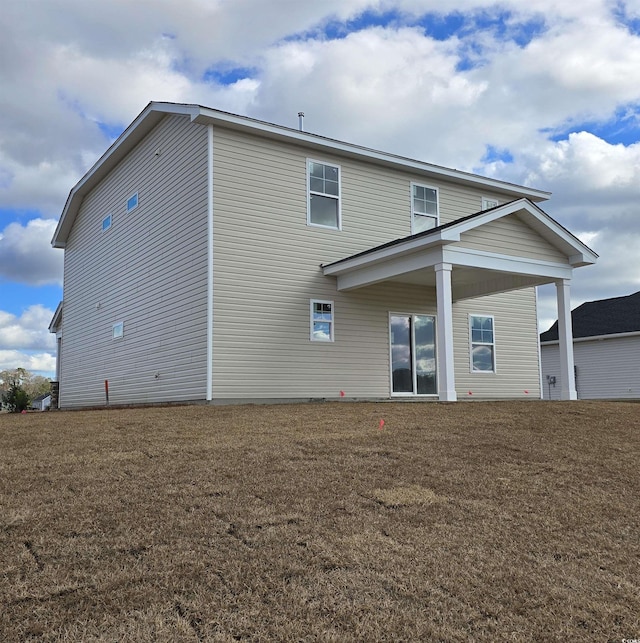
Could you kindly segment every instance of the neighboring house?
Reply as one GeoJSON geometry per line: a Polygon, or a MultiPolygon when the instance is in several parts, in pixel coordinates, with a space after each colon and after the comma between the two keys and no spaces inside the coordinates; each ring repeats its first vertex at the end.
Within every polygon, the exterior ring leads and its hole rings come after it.
{"type": "Polygon", "coordinates": [[[31,403],[31,408],[35,410],[43,411],[51,406],[51,394],[44,394],[35,398],[31,403]]]}
{"type": "MultiPolygon", "coordinates": [[[[632,295],[584,303],[572,311],[573,349],[577,392],[579,397],[585,399],[608,398],[640,398],[640,291],[632,295]]],[[[543,394],[546,399],[558,399],[561,381],[560,354],[557,321],[551,328],[540,335],[543,379],[543,394]]]]}
{"type": "MultiPolygon", "coordinates": [[[[567,352],[571,350],[569,295],[573,268],[595,263],[597,255],[539,208],[546,192],[454,170],[195,105],[150,103],[71,191],[51,243],[65,251],[63,301],[50,325],[58,340],[59,406],[65,408],[106,403],[105,380],[111,404],[194,400],[218,402],[329,399],[419,398],[440,400],[541,397],[535,287],[543,283],[556,283],[567,352]]],[[[569,373],[564,398],[576,397],[569,373]]]]}

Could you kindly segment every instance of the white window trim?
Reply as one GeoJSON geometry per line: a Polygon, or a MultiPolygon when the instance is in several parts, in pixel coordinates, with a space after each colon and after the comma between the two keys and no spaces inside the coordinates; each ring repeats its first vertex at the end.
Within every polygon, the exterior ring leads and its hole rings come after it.
{"type": "Polygon", "coordinates": [[[130,212],[134,210],[138,207],[139,203],[139,195],[138,191],[137,191],[133,193],[126,199],[127,212],[130,212]],[[135,197],[136,201],[135,205],[133,207],[129,208],[129,201],[135,197]]]}
{"type": "Polygon", "coordinates": [[[481,200],[481,210],[483,211],[499,206],[500,204],[499,200],[495,198],[485,197],[483,196],[481,200]],[[494,205],[490,205],[489,202],[494,203],[496,204],[494,205]]]}
{"type": "Polygon", "coordinates": [[[412,181],[410,185],[410,199],[411,221],[411,234],[417,234],[414,223],[415,219],[415,216],[426,217],[435,219],[435,227],[440,226],[440,213],[439,190],[436,186],[412,181]],[[414,187],[421,187],[433,190],[436,192],[436,209],[437,211],[435,216],[422,213],[416,213],[414,210],[414,199],[413,195],[414,187]]]}
{"type": "MultiPolygon", "coordinates": [[[[342,231],[342,189],[341,187],[342,173],[341,165],[331,161],[308,158],[306,160],[306,180],[307,202],[307,225],[309,226],[332,230],[342,231]],[[315,163],[332,166],[338,169],[338,194],[337,199],[338,203],[338,226],[328,226],[312,222],[311,219],[311,195],[312,193],[310,185],[310,167],[311,163],[315,163]]],[[[334,195],[328,195],[324,193],[312,192],[315,194],[332,198],[336,198],[334,195]]]]}
{"type": "MultiPolygon", "coordinates": [[[[437,398],[439,395],[438,388],[439,390],[437,363],[438,358],[437,347],[437,335],[438,331],[436,314],[428,312],[412,313],[393,311],[389,311],[388,316],[388,338],[389,360],[389,389],[391,397],[428,398],[437,398]],[[391,316],[408,316],[414,318],[421,315],[426,316],[433,317],[434,321],[434,354],[436,362],[436,393],[393,392],[393,357],[392,353],[391,320],[391,316]]],[[[411,357],[412,361],[413,381],[413,389],[417,392],[417,371],[415,367],[415,324],[412,320],[411,329],[411,336],[412,352],[411,357]]]]}
{"type": "Polygon", "coordinates": [[[113,215],[109,212],[102,220],[102,232],[105,233],[111,229],[113,225],[113,215]],[[107,227],[105,227],[105,223],[108,218],[109,222],[109,223],[107,227]]]}
{"type": "Polygon", "coordinates": [[[311,299],[310,302],[310,341],[323,344],[333,343],[335,340],[335,308],[334,301],[329,300],[311,299]],[[331,310],[330,333],[330,340],[320,340],[315,338],[314,333],[314,304],[331,304],[331,310]]]}
{"type": "Polygon", "coordinates": [[[115,340],[122,339],[124,336],[124,321],[120,321],[113,324],[112,329],[112,338],[115,340]]]}
{"type": "Polygon", "coordinates": [[[483,313],[469,313],[468,318],[469,346],[470,373],[482,375],[492,375],[497,373],[496,327],[494,315],[483,313]],[[471,321],[473,317],[487,317],[492,319],[493,343],[477,342],[472,342],[472,332],[471,321]],[[493,347],[493,370],[487,371],[474,369],[473,362],[473,344],[491,346],[493,347]]]}

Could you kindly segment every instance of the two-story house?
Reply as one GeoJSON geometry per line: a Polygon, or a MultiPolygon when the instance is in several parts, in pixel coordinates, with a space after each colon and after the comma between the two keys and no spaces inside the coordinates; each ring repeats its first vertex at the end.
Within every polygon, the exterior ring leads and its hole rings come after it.
{"type": "Polygon", "coordinates": [[[562,368],[566,374],[562,398],[574,399],[569,293],[573,268],[595,263],[597,255],[539,208],[547,193],[195,105],[150,103],[70,192],[52,242],[64,251],[64,296],[50,329],[57,334],[60,408],[105,404],[107,381],[110,403],[143,403],[188,400],[221,402],[326,399],[436,399],[541,397],[535,285],[557,283],[562,368]]]}

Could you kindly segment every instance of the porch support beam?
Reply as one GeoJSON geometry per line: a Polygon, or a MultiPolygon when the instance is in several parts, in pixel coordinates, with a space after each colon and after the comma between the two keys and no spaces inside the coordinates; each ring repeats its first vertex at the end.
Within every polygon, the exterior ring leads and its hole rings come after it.
{"type": "Polygon", "coordinates": [[[435,267],[437,311],[437,364],[439,397],[440,401],[452,402],[457,400],[455,385],[453,342],[452,290],[451,283],[452,265],[448,263],[437,263],[435,267]]]}
{"type": "Polygon", "coordinates": [[[559,352],[560,360],[560,400],[577,400],[577,395],[575,380],[573,347],[572,324],[570,302],[570,279],[556,280],[558,323],[559,352]]]}

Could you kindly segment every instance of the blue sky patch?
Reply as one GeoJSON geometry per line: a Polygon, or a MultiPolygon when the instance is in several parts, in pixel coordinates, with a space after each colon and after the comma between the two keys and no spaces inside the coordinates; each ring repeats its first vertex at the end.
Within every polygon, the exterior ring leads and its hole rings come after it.
{"type": "Polygon", "coordinates": [[[640,105],[627,105],[616,110],[615,114],[609,119],[603,121],[591,120],[573,122],[560,129],[550,129],[542,130],[542,133],[547,134],[548,139],[555,142],[566,140],[571,133],[585,131],[589,132],[612,145],[621,144],[626,146],[640,142],[640,105]]]}
{"type": "Polygon", "coordinates": [[[514,159],[512,155],[509,150],[501,148],[496,147],[491,145],[487,145],[485,153],[481,160],[484,164],[497,162],[512,163],[514,159]]]}
{"type": "Polygon", "coordinates": [[[339,39],[347,37],[350,33],[376,27],[393,27],[404,26],[406,22],[401,12],[394,10],[383,12],[378,12],[369,10],[364,12],[355,18],[346,22],[335,20],[331,20],[322,25],[320,31],[325,38],[329,40],[339,39]]]}
{"type": "MultiPolygon", "coordinates": [[[[428,37],[442,42],[455,37],[459,38],[461,44],[460,55],[457,71],[466,71],[483,65],[485,61],[482,32],[491,32],[493,37],[503,41],[510,41],[521,47],[525,47],[547,29],[543,15],[524,21],[519,21],[511,11],[485,11],[464,14],[458,11],[447,13],[431,12],[418,16],[396,10],[378,12],[369,10],[348,21],[330,20],[309,31],[292,35],[284,39],[284,42],[305,40],[320,37],[329,40],[344,39],[352,33],[375,27],[398,29],[403,27],[418,28],[428,37]]],[[[238,79],[233,73],[228,78],[224,74],[214,80],[228,85],[238,79]]]]}
{"type": "MultiPolygon", "coordinates": [[[[502,40],[515,42],[519,47],[524,47],[546,30],[546,23],[542,16],[522,22],[515,19],[513,13],[505,11],[483,12],[464,14],[457,11],[446,14],[435,12],[426,13],[420,16],[415,16],[395,10],[379,12],[369,10],[346,22],[332,20],[325,23],[318,29],[327,40],[345,38],[351,33],[374,27],[392,28],[409,27],[418,27],[428,36],[436,40],[444,41],[454,37],[464,38],[472,37],[480,31],[490,31],[497,37],[502,40]]],[[[304,39],[318,31],[298,34],[289,39],[304,39]]]]}
{"type": "Polygon", "coordinates": [[[620,25],[626,27],[630,34],[636,36],[640,35],[640,18],[630,18],[627,12],[626,2],[618,1],[612,9],[612,15],[620,25]]]}
{"type": "Polygon", "coordinates": [[[26,208],[22,209],[14,208],[0,208],[0,234],[4,228],[11,223],[17,221],[24,219],[25,221],[40,218],[48,218],[39,210],[26,208]]]}
{"type": "Polygon", "coordinates": [[[24,311],[36,302],[54,311],[62,297],[62,287],[51,285],[38,287],[34,287],[7,281],[0,281],[0,287],[2,294],[0,305],[0,310],[7,312],[20,317],[24,311]]]}
{"type": "Polygon", "coordinates": [[[512,12],[497,12],[493,13],[483,12],[475,15],[466,25],[470,32],[487,31],[491,31],[499,40],[506,41],[512,41],[520,47],[525,47],[534,39],[541,35],[546,29],[546,24],[543,17],[535,18],[522,22],[516,21],[512,12]]]}
{"type": "Polygon", "coordinates": [[[257,68],[228,65],[229,66],[217,65],[214,67],[210,68],[205,71],[202,77],[203,82],[213,82],[220,85],[231,85],[242,79],[255,77],[258,72],[257,68]]]}
{"type": "Polygon", "coordinates": [[[109,141],[113,141],[118,138],[125,128],[122,124],[112,124],[97,122],[97,124],[100,130],[109,141]]]}

